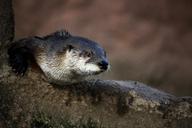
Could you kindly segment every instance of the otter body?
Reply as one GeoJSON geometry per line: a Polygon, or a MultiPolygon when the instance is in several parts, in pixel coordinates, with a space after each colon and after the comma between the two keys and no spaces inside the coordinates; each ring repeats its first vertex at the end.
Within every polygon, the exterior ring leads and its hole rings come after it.
{"type": "Polygon", "coordinates": [[[17,41],[11,45],[8,51],[9,59],[9,63],[15,73],[19,75],[23,75],[26,73],[28,66],[32,63],[36,63],[43,72],[44,74],[51,83],[61,84],[78,82],[84,80],[89,76],[95,75],[105,71],[108,69],[108,61],[104,49],[95,42],[83,37],[73,36],[65,31],[59,31],[44,37],[36,37],[28,38],[17,41]]]}

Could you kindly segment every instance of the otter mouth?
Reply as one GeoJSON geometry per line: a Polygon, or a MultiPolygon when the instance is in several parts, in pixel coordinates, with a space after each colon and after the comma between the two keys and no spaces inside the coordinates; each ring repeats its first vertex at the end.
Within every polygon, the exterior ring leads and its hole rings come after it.
{"type": "Polygon", "coordinates": [[[105,70],[99,70],[101,71],[97,71],[91,74],[95,75],[99,75],[101,73],[107,71],[105,70]]]}
{"type": "Polygon", "coordinates": [[[85,74],[78,74],[81,76],[86,76],[84,77],[91,75],[98,75],[105,71],[106,70],[102,70],[98,71],[90,72],[85,72],[85,74]]]}

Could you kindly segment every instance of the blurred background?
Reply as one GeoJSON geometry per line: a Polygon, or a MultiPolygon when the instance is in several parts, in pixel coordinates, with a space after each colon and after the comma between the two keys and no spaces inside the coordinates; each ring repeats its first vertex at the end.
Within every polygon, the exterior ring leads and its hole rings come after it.
{"type": "Polygon", "coordinates": [[[76,35],[87,37],[98,42],[106,49],[111,65],[111,70],[103,75],[102,78],[108,79],[125,80],[136,80],[178,96],[192,95],[192,0],[56,0],[52,1],[48,0],[14,0],[14,5],[16,29],[16,39],[28,36],[39,35],[45,35],[64,28],[73,34],[76,35]]]}

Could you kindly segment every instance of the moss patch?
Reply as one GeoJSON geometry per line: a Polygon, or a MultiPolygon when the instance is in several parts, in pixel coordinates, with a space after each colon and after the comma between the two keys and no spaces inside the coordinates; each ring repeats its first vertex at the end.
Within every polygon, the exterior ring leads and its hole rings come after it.
{"type": "Polygon", "coordinates": [[[71,120],[67,118],[63,119],[61,120],[63,121],[58,121],[54,119],[51,117],[49,117],[43,114],[39,114],[35,116],[34,116],[31,122],[31,128],[106,128],[101,125],[103,124],[100,124],[92,119],[90,118],[85,121],[84,119],[80,119],[79,121],[74,122],[71,120]]]}

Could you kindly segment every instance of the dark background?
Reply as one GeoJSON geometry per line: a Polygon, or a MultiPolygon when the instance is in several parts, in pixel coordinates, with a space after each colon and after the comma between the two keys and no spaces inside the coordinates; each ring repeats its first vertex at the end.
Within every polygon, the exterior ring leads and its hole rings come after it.
{"type": "Polygon", "coordinates": [[[56,0],[52,1],[48,0],[14,0],[14,5],[16,29],[16,39],[28,36],[39,35],[45,35],[64,28],[71,32],[73,34],[87,37],[100,43],[106,50],[111,63],[111,70],[103,75],[101,77],[106,79],[129,80],[136,80],[148,84],[152,86],[179,96],[189,95],[192,96],[192,26],[192,0],[56,0]]]}

